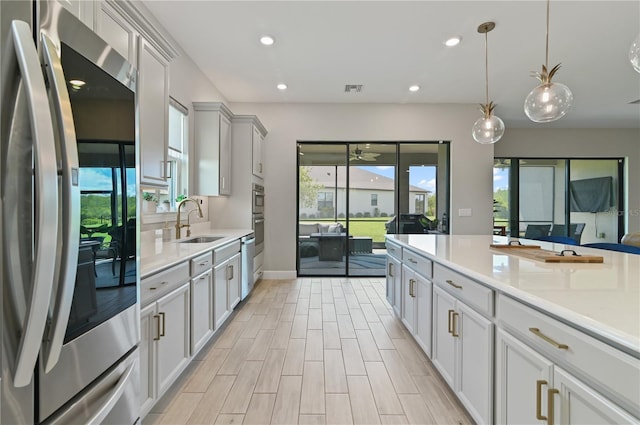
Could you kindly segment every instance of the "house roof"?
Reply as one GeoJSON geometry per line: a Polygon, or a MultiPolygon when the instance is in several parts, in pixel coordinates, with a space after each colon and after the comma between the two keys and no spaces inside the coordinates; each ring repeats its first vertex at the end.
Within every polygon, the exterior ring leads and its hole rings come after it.
{"type": "MultiPolygon", "coordinates": [[[[395,183],[393,179],[369,171],[357,166],[349,167],[349,178],[350,188],[355,189],[386,191],[391,191],[395,190],[395,183]]],[[[335,188],[336,184],[334,167],[326,166],[308,166],[309,174],[312,179],[326,188],[335,188]]],[[[337,187],[344,189],[346,184],[346,176],[344,171],[344,167],[338,167],[338,176],[337,187]]],[[[418,192],[431,193],[431,191],[411,184],[408,189],[412,192],[418,192]]]]}

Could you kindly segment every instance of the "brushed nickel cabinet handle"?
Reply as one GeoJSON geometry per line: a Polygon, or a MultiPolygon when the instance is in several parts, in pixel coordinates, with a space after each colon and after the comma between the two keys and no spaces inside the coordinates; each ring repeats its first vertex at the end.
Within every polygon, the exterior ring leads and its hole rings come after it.
{"type": "Polygon", "coordinates": [[[456,328],[457,328],[457,319],[459,315],[460,314],[454,311],[452,315],[452,331],[451,333],[453,337],[459,337],[459,333],[458,335],[456,328]]]}
{"type": "Polygon", "coordinates": [[[554,421],[554,396],[555,394],[559,394],[559,390],[558,390],[554,388],[550,388],[552,389],[548,389],[548,401],[547,420],[547,424],[549,425],[553,425],[554,421]]]}
{"type": "Polygon", "coordinates": [[[542,396],[542,387],[543,385],[547,385],[547,381],[545,380],[537,380],[536,383],[536,418],[539,420],[547,420],[547,417],[542,415],[542,400],[541,402],[542,396]]]}
{"type": "Polygon", "coordinates": [[[389,263],[388,266],[388,275],[391,277],[393,277],[393,263],[389,263]]]}
{"type": "Polygon", "coordinates": [[[446,283],[453,287],[457,289],[463,289],[463,287],[459,285],[458,285],[451,280],[446,280],[446,283]]]}
{"type": "Polygon", "coordinates": [[[411,263],[415,264],[419,263],[417,261],[411,258],[408,258],[408,259],[411,263]]]}
{"type": "Polygon", "coordinates": [[[162,329],[160,333],[160,337],[165,336],[165,325],[166,319],[165,314],[164,312],[160,312],[159,314],[162,318],[162,329]]]}
{"type": "Polygon", "coordinates": [[[529,328],[529,331],[540,338],[559,349],[568,349],[569,347],[568,345],[559,343],[547,336],[542,333],[539,328],[529,328]]]}
{"type": "Polygon", "coordinates": [[[160,340],[161,335],[160,334],[160,317],[159,315],[155,315],[153,316],[156,321],[156,337],[155,337],[152,339],[156,341],[160,340]]]}
{"type": "Polygon", "coordinates": [[[411,297],[415,297],[414,288],[415,281],[414,279],[410,279],[409,282],[409,294],[411,297]]]}
{"type": "Polygon", "coordinates": [[[232,280],[234,277],[234,265],[230,265],[229,268],[230,266],[230,276],[229,280],[232,280]]]}

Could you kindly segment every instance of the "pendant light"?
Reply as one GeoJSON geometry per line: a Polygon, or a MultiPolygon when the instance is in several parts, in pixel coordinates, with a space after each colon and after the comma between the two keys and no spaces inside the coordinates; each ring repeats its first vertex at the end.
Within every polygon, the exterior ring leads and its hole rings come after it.
{"type": "Polygon", "coordinates": [[[565,115],[572,104],[573,96],[570,90],[566,85],[559,83],[552,83],[552,77],[559,71],[560,63],[550,69],[548,68],[549,34],[549,12],[550,0],[547,0],[546,25],[546,50],[545,63],[542,67],[542,72],[534,72],[533,76],[539,79],[541,84],[532,90],[528,95],[524,104],[524,111],[528,118],[535,122],[539,123],[556,121],[565,115]]]}
{"type": "Polygon", "coordinates": [[[629,54],[628,56],[631,63],[634,69],[640,74],[640,33],[632,44],[629,50],[629,54]]]}
{"type": "Polygon", "coordinates": [[[485,77],[486,103],[481,105],[481,110],[485,115],[476,121],[472,128],[472,135],[475,141],[481,144],[491,144],[497,142],[503,136],[505,128],[503,121],[498,117],[492,114],[495,107],[494,103],[489,101],[488,68],[488,33],[495,28],[495,22],[487,22],[480,25],[477,29],[478,33],[485,34],[485,77]]]}

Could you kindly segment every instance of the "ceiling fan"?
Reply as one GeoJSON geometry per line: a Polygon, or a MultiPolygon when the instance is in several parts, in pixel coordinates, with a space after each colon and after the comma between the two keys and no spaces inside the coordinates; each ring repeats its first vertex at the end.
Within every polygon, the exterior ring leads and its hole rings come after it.
{"type": "Polygon", "coordinates": [[[355,150],[350,152],[349,161],[357,160],[368,161],[375,161],[378,156],[380,156],[380,153],[365,152],[360,149],[358,145],[356,145],[356,149],[355,150]]]}

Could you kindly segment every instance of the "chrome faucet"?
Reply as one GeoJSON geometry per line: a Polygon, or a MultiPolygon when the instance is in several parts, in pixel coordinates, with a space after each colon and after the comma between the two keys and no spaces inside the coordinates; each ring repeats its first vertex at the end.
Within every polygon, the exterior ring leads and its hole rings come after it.
{"type": "Polygon", "coordinates": [[[178,203],[177,210],[177,216],[175,228],[176,228],[176,240],[181,238],[181,227],[187,227],[187,236],[190,236],[190,224],[181,224],[181,209],[184,204],[190,201],[196,204],[199,218],[203,218],[204,216],[201,208],[199,202],[191,198],[186,198],[178,203]]]}

